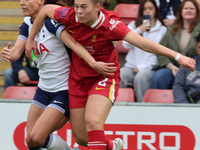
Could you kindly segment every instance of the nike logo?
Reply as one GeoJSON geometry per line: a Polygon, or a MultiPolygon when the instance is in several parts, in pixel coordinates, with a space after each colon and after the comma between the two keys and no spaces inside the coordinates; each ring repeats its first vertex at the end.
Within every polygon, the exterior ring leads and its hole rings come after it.
{"type": "Polygon", "coordinates": [[[63,104],[62,102],[58,101],[55,100],[54,103],[58,103],[63,104]]]}
{"type": "Polygon", "coordinates": [[[94,89],[99,90],[101,90],[106,88],[99,88],[97,87],[94,89]]]}

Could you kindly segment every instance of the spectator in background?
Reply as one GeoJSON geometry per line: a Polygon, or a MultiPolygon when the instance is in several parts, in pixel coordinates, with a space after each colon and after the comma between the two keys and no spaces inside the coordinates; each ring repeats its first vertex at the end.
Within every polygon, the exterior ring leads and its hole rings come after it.
{"type": "MultiPolygon", "coordinates": [[[[151,88],[151,79],[154,73],[154,70],[158,68],[158,64],[157,57],[155,54],[146,52],[140,49],[125,41],[123,41],[123,45],[126,49],[130,49],[126,57],[126,61],[125,65],[121,69],[120,73],[121,77],[120,87],[123,88],[129,87],[133,85],[134,83],[134,89],[136,97],[137,102],[142,102],[143,98],[144,95],[147,90],[151,88]]],[[[130,29],[137,33],[141,35],[145,38],[153,41],[157,43],[159,43],[166,31],[167,30],[161,18],[161,15],[157,6],[154,0],[142,0],[140,6],[138,18],[134,21],[130,22],[128,26],[130,29]],[[152,19],[148,21],[143,23],[143,15],[150,15],[152,19]]]]}
{"type": "Polygon", "coordinates": [[[193,58],[196,60],[196,66],[194,71],[193,72],[189,70],[185,69],[181,67],[180,68],[176,75],[175,80],[173,85],[173,89],[174,99],[176,103],[199,103],[200,101],[200,34],[198,34],[198,36],[196,38],[196,47],[197,55],[199,55],[193,58]]]}
{"type": "MultiPolygon", "coordinates": [[[[4,75],[4,90],[9,86],[17,86],[18,83],[21,83],[26,85],[27,83],[28,82],[32,80],[34,81],[38,81],[39,79],[38,70],[36,65],[37,63],[37,59],[34,59],[33,62],[26,59],[25,54],[23,54],[18,60],[11,63],[12,67],[5,70],[4,75]],[[26,60],[26,66],[23,66],[24,57],[26,60]]],[[[9,46],[2,48],[4,49],[8,49],[9,51],[9,48],[11,45],[10,41],[8,45],[9,46]]]]}
{"type": "Polygon", "coordinates": [[[176,17],[177,12],[180,5],[183,0],[155,0],[159,8],[162,15],[163,20],[166,26],[168,26],[172,24],[172,22],[173,24],[176,17]]]}
{"type": "MultiPolygon", "coordinates": [[[[199,10],[197,2],[194,0],[184,0],[180,6],[180,8],[178,12],[177,13],[177,17],[173,25],[170,26],[161,41],[160,44],[189,57],[193,57],[197,55],[196,52],[195,44],[196,44],[195,38],[196,34],[200,33],[200,24],[199,20],[200,18],[199,14],[199,10]]],[[[163,68],[155,72],[152,79],[152,88],[157,89],[168,89],[172,88],[173,80],[174,82],[174,77],[176,74],[178,70],[179,65],[176,60],[163,56],[158,56],[158,59],[159,65],[163,68]]]]}

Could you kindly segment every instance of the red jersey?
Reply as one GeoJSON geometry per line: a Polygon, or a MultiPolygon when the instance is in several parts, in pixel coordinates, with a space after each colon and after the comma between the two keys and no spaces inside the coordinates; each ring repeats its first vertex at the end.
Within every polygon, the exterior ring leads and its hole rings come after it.
{"type": "MultiPolygon", "coordinates": [[[[96,61],[100,61],[110,63],[115,63],[117,68],[114,76],[110,76],[111,78],[120,77],[120,65],[118,61],[116,51],[112,42],[113,41],[122,40],[125,36],[130,30],[125,24],[120,21],[118,15],[114,12],[106,10],[102,8],[100,12],[99,17],[93,25],[89,26],[79,22],[74,10],[74,8],[58,7],[54,14],[54,18],[59,22],[64,23],[65,27],[71,34],[76,41],[83,45],[84,48],[88,50],[89,53],[93,56],[96,61]]],[[[93,77],[97,77],[102,76],[94,70],[83,60],[72,51],[72,60],[70,73],[71,77],[77,80],[86,79],[93,77]]]]}

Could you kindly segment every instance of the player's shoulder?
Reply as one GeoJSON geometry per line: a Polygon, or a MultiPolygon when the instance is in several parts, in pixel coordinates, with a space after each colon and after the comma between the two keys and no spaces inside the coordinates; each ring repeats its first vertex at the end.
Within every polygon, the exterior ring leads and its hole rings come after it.
{"type": "Polygon", "coordinates": [[[70,8],[71,7],[60,6],[62,7],[58,7],[57,12],[58,12],[60,17],[62,18],[66,18],[66,16],[68,16],[76,12],[74,12],[74,7],[70,8]]]}
{"type": "Polygon", "coordinates": [[[31,21],[31,17],[27,16],[28,17],[24,17],[24,23],[26,23],[28,25],[32,25],[33,22],[31,21]]]}
{"type": "Polygon", "coordinates": [[[45,20],[44,24],[47,29],[49,32],[54,32],[52,31],[56,30],[61,26],[65,27],[64,26],[63,24],[56,21],[47,17],[45,20]]]}
{"type": "Polygon", "coordinates": [[[112,11],[107,10],[103,8],[101,10],[103,14],[104,14],[106,19],[109,20],[111,19],[118,20],[120,19],[117,13],[112,11]]]}
{"type": "Polygon", "coordinates": [[[63,23],[60,23],[55,20],[51,19],[48,17],[46,17],[45,22],[44,22],[46,26],[52,26],[56,27],[62,24],[63,23]]]}
{"type": "Polygon", "coordinates": [[[105,25],[106,27],[111,29],[112,30],[114,26],[115,28],[117,25],[117,24],[121,23],[120,19],[117,13],[112,11],[108,11],[108,10],[103,9],[101,10],[105,17],[105,25]]]}

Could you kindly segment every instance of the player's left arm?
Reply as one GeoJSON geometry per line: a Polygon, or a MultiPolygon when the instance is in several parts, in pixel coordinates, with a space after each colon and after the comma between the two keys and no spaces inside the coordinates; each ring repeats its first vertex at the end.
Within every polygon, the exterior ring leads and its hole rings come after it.
{"type": "Polygon", "coordinates": [[[157,55],[163,55],[177,60],[179,64],[185,68],[190,69],[188,70],[194,71],[195,65],[195,60],[189,57],[184,56],[179,53],[159,44],[149,40],[132,31],[131,31],[124,37],[123,41],[124,40],[132,44],[132,45],[136,46],[145,51],[156,54],[157,55]]]}
{"type": "Polygon", "coordinates": [[[115,66],[115,63],[109,63],[99,62],[95,61],[95,60],[92,56],[81,44],[74,40],[74,38],[65,30],[63,30],[60,35],[61,40],[65,43],[65,45],[72,49],[77,55],[89,64],[91,68],[92,68],[100,74],[105,75],[114,75],[113,71],[114,72],[116,71],[116,67],[112,67],[110,66],[115,66]]]}

